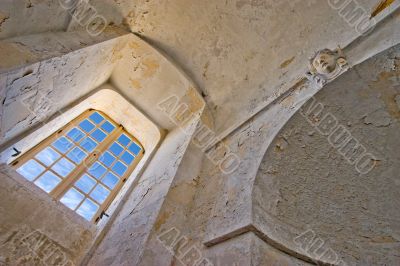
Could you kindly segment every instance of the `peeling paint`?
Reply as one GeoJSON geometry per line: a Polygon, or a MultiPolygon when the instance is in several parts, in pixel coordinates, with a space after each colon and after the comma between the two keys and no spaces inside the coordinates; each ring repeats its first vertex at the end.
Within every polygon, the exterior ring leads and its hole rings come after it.
{"type": "Polygon", "coordinates": [[[387,112],[389,113],[392,118],[400,119],[400,113],[396,99],[399,92],[395,85],[396,84],[396,80],[400,75],[400,69],[393,69],[390,72],[386,71],[379,73],[376,80],[371,83],[376,86],[380,86],[381,90],[381,94],[380,97],[384,103],[386,107],[387,112]]]}
{"type": "Polygon", "coordinates": [[[2,28],[3,23],[10,18],[10,16],[5,14],[0,11],[0,32],[2,31],[1,26],[2,28]]]}
{"type": "Polygon", "coordinates": [[[144,65],[143,72],[143,77],[146,78],[151,78],[155,74],[159,67],[159,63],[155,60],[151,58],[145,58],[140,62],[143,67],[144,65]]]}
{"type": "Polygon", "coordinates": [[[386,111],[382,110],[378,110],[374,112],[370,114],[369,114],[365,117],[364,118],[364,123],[367,125],[373,125],[377,127],[385,127],[389,126],[392,122],[392,121],[389,115],[386,111]]]}
{"type": "Polygon", "coordinates": [[[283,69],[287,67],[294,61],[295,57],[295,56],[287,60],[282,63],[281,62],[280,68],[283,69]]]}
{"type": "Polygon", "coordinates": [[[130,79],[132,87],[136,89],[141,89],[142,87],[140,80],[136,79],[130,79]]]}

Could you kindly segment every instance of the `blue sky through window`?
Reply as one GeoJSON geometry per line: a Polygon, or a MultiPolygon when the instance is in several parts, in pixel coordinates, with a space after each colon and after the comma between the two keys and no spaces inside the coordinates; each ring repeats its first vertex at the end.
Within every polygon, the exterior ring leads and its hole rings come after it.
{"type": "MultiPolygon", "coordinates": [[[[90,221],[110,195],[113,190],[119,188],[122,184],[122,179],[127,173],[141,149],[127,133],[122,133],[106,147],[106,151],[101,154],[97,161],[88,166],[84,169],[81,167],[89,155],[94,156],[94,151],[104,142],[117,127],[114,122],[110,121],[106,117],[95,111],[84,119],[71,126],[64,134],[61,129],[54,140],[35,154],[21,166],[17,168],[17,172],[49,194],[69,178],[76,178],[75,173],[82,175],[60,195],[60,201],[69,208],[73,210],[86,219],[90,221]]],[[[104,149],[104,145],[99,148],[104,149]]],[[[55,193],[59,195],[60,191],[55,193]]]]}
{"type": "Polygon", "coordinates": [[[35,181],[35,184],[44,190],[44,191],[48,193],[52,191],[62,180],[56,175],[52,172],[51,171],[47,171],[47,172],[40,177],[40,178],[35,181]]]}
{"type": "Polygon", "coordinates": [[[37,159],[44,164],[44,165],[49,166],[52,164],[61,157],[61,155],[53,149],[49,147],[46,148],[35,156],[36,160],[37,159]]]}
{"type": "Polygon", "coordinates": [[[86,199],[82,204],[77,210],[76,212],[87,220],[90,221],[93,217],[99,208],[99,206],[89,199],[86,199]]]}

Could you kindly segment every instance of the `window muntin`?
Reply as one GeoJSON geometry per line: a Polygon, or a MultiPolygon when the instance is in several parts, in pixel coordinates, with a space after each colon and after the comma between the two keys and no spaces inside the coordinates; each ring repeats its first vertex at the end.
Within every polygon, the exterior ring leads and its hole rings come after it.
{"type": "Polygon", "coordinates": [[[43,190],[86,219],[97,222],[110,204],[145,152],[139,142],[120,125],[118,125],[102,112],[90,110],[84,113],[57,132],[17,159],[12,164],[16,171],[43,190]]]}

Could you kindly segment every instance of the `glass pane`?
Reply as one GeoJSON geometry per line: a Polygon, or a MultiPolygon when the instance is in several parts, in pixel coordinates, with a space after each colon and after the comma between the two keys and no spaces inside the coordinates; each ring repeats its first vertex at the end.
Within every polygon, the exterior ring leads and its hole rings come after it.
{"type": "Polygon", "coordinates": [[[66,177],[75,167],[75,165],[71,162],[68,160],[64,158],[63,158],[55,164],[52,168],[55,172],[63,177],[66,177]]]}
{"type": "Polygon", "coordinates": [[[107,135],[101,130],[100,129],[96,129],[91,135],[96,141],[100,143],[101,142],[105,139],[107,135]]]}
{"type": "Polygon", "coordinates": [[[76,189],[72,188],[59,200],[68,207],[73,210],[77,207],[84,198],[84,195],[78,192],[76,189]]]}
{"type": "Polygon", "coordinates": [[[124,134],[123,134],[118,138],[118,142],[124,146],[126,147],[129,143],[130,142],[130,138],[128,137],[124,134]]]}
{"type": "Polygon", "coordinates": [[[88,172],[89,174],[98,179],[100,179],[107,170],[104,166],[97,162],[96,161],[90,168],[88,172]]]}
{"type": "Polygon", "coordinates": [[[67,133],[67,136],[71,139],[76,142],[79,142],[85,135],[81,130],[77,128],[73,128],[70,132],[67,133]]]}
{"type": "Polygon", "coordinates": [[[83,191],[83,192],[88,193],[89,193],[94,186],[97,182],[92,178],[86,174],[85,174],[75,183],[76,187],[77,187],[83,191]]]}
{"type": "Polygon", "coordinates": [[[68,153],[67,157],[77,164],[79,164],[87,157],[87,153],[86,153],[81,149],[79,147],[75,147],[68,153]]]}
{"type": "Polygon", "coordinates": [[[102,181],[102,183],[103,183],[111,189],[113,189],[115,187],[119,180],[119,178],[110,172],[106,174],[102,181]]]}
{"type": "Polygon", "coordinates": [[[114,155],[119,156],[122,151],[124,150],[123,147],[116,143],[113,143],[109,149],[114,155]]]}
{"type": "Polygon", "coordinates": [[[129,152],[125,152],[121,157],[122,161],[129,165],[132,163],[135,157],[131,154],[129,152]]]}
{"type": "Polygon", "coordinates": [[[104,153],[100,156],[99,161],[101,162],[108,167],[110,167],[112,164],[116,159],[115,157],[110,154],[112,153],[106,152],[104,153]]]}
{"type": "Polygon", "coordinates": [[[99,207],[99,206],[89,199],[86,199],[78,209],[76,212],[87,220],[90,221],[96,213],[99,207]]]}
{"type": "Polygon", "coordinates": [[[98,113],[97,112],[93,113],[93,114],[89,116],[90,120],[94,122],[96,124],[98,124],[104,120],[103,116],[102,116],[98,113]]]}
{"type": "Polygon", "coordinates": [[[61,179],[50,171],[48,171],[33,183],[37,184],[36,185],[48,193],[50,193],[61,181],[61,179]]]}
{"type": "Polygon", "coordinates": [[[80,145],[87,151],[90,152],[94,151],[97,146],[97,143],[93,140],[90,138],[88,137],[86,138],[82,141],[80,145]]]}
{"type": "Polygon", "coordinates": [[[66,138],[64,137],[62,137],[60,138],[51,145],[56,148],[56,149],[62,153],[64,153],[68,151],[73,145],[73,143],[66,138]]]}
{"type": "Polygon", "coordinates": [[[62,156],[50,147],[48,147],[46,148],[34,157],[37,159],[41,162],[47,166],[49,166],[62,156]]]}
{"type": "Polygon", "coordinates": [[[107,121],[101,125],[101,128],[107,132],[107,133],[111,133],[115,128],[115,126],[108,121],[107,121]]]}
{"type": "Polygon", "coordinates": [[[141,149],[137,144],[133,142],[129,147],[129,151],[133,152],[135,155],[138,155],[141,149]]]}
{"type": "Polygon", "coordinates": [[[32,181],[37,177],[43,172],[44,172],[45,168],[34,160],[29,160],[29,161],[24,164],[24,165],[17,169],[17,172],[23,176],[30,181],[32,181]]]}
{"type": "Polygon", "coordinates": [[[126,171],[127,170],[127,166],[122,163],[118,161],[113,167],[112,170],[120,176],[124,176],[123,175],[126,171]]]}
{"type": "Polygon", "coordinates": [[[84,131],[88,133],[88,132],[92,131],[95,127],[95,125],[89,121],[87,120],[85,120],[79,124],[79,127],[83,129],[84,131]]]}
{"type": "Polygon", "coordinates": [[[93,191],[92,191],[90,195],[94,200],[100,204],[102,204],[106,199],[110,193],[110,191],[100,184],[98,184],[93,191]]]}

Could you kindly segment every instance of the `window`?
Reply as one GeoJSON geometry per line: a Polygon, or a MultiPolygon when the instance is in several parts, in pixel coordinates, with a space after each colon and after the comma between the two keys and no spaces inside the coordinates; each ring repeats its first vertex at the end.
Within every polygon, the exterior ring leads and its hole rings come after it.
{"type": "Polygon", "coordinates": [[[69,208],[89,221],[97,222],[101,218],[121,187],[144,154],[144,150],[141,144],[124,129],[122,125],[118,125],[105,114],[95,110],[88,110],[61,129],[21,156],[11,164],[16,170],[20,174],[69,208]]]}

